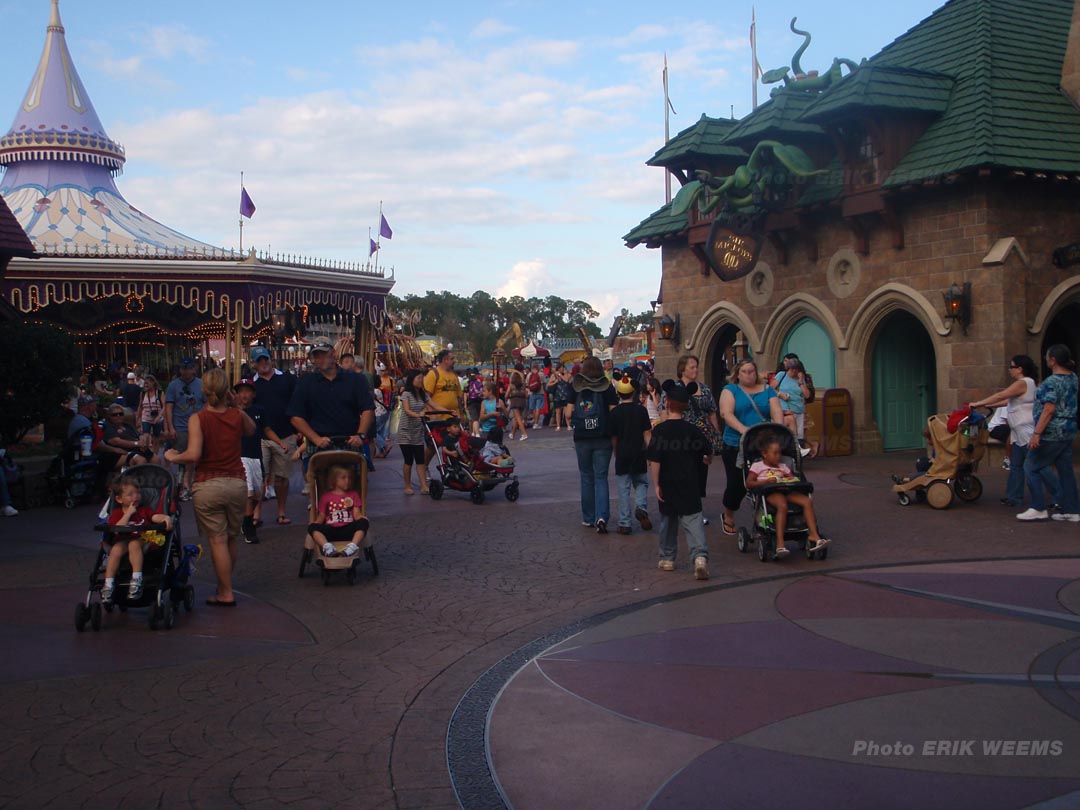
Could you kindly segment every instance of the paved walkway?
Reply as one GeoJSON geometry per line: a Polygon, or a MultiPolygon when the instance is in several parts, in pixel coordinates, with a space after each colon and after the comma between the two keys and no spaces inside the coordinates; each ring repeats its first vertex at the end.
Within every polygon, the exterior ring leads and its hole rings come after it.
{"type": "MultiPolygon", "coordinates": [[[[616,660],[652,649],[671,652],[663,667],[678,668],[680,654],[716,644],[662,643],[687,633],[686,611],[701,612],[721,646],[745,642],[762,672],[744,673],[755,698],[728,721],[711,704],[731,699],[729,690],[688,702],[722,725],[685,729],[675,721],[693,714],[671,707],[644,721],[684,740],[665,777],[637,785],[630,805],[665,802],[682,800],[680,773],[693,784],[694,767],[736,776],[754,762],[765,786],[770,769],[792,768],[809,747],[764,739],[803,719],[802,739],[812,739],[823,710],[841,711],[845,703],[822,703],[825,687],[800,684],[798,661],[774,658],[788,648],[762,642],[810,633],[854,653],[813,677],[846,683],[863,670],[865,655],[917,661],[922,675],[958,669],[955,662],[911,656],[915,639],[897,649],[872,647],[873,632],[840,629],[869,621],[857,612],[844,619],[857,602],[819,589],[883,589],[867,572],[887,565],[1025,557],[1068,558],[1079,548],[1080,532],[1074,524],[1021,525],[996,500],[1005,483],[1000,469],[987,472],[984,502],[936,512],[923,505],[902,508],[888,490],[888,473],[911,468],[911,456],[819,460],[810,468],[824,525],[835,541],[828,560],[761,564],[753,555],[740,555],[715,523],[709,527],[713,579],[702,588],[683,559],[674,575],[657,571],[654,535],[600,536],[578,525],[576,463],[566,434],[540,430],[514,448],[521,462],[521,499],[515,504],[496,496],[480,507],[451,492],[440,502],[401,494],[400,465],[383,461],[373,477],[370,513],[375,519],[381,576],[363,575],[355,587],[296,576],[303,536],[300,498],[289,503],[294,526],[264,528],[262,545],[243,547],[236,582],[241,602],[232,612],[198,606],[170,632],[148,630],[142,610],[108,616],[102,632],[75,634],[71,618],[93,560],[95,508],[33,510],[0,523],[0,635],[5,653],[0,672],[0,805],[14,807],[438,807],[499,805],[491,773],[469,758],[469,746],[491,742],[493,773],[516,804],[557,789],[551,806],[572,807],[582,794],[570,791],[584,765],[530,776],[514,746],[550,743],[548,731],[511,712],[532,674],[554,683],[574,666],[583,674],[564,695],[569,701],[595,690],[605,642],[616,660]],[[649,626],[656,640],[638,652],[633,622],[670,614],[671,627],[649,626]],[[832,611],[816,617],[795,612],[779,595],[801,596],[832,611]],[[492,705],[490,740],[464,709],[492,705]],[[479,694],[497,678],[509,685],[502,700],[479,694]],[[726,768],[701,759],[702,740],[708,740],[726,768]],[[590,633],[564,645],[573,627],[590,633]]],[[[820,743],[831,768],[853,764],[840,754],[855,732],[879,734],[885,726],[858,728],[855,719],[820,743]]],[[[646,725],[617,701],[635,686],[632,678],[592,702],[621,722],[646,725]]],[[[994,641],[1012,667],[1034,653],[1038,639],[1018,634],[994,641]]],[[[846,776],[806,762],[834,802],[846,776]]],[[[1063,570],[1049,577],[1022,575],[1045,596],[1048,581],[1075,576],[1063,570]]],[[[913,739],[929,736],[915,709],[907,709],[913,739]]],[[[618,774],[634,759],[591,756],[618,774]]],[[[211,592],[207,560],[195,580],[201,598],[211,592]]],[[[814,645],[801,638],[793,647],[817,663],[814,645]]],[[[1017,739],[1051,735],[1025,726],[1010,734],[1017,739]]],[[[1076,737],[1064,737],[1066,757],[1076,763],[1076,737]]],[[[945,612],[959,609],[936,598],[917,598],[945,612]]],[[[720,493],[724,474],[715,468],[709,492],[720,493]]],[[[1039,795],[1058,795],[1077,786],[1064,783],[1039,795]]],[[[1029,803],[1034,793],[1020,791],[1011,807],[1029,803]]],[[[1067,599],[1052,611],[1080,613],[1067,599]]],[[[992,628],[1020,621],[980,618],[992,628]]],[[[1015,778],[1057,779],[1043,770],[1015,778]]],[[[1075,677],[1075,655],[1059,671],[1075,677]]],[[[184,536],[195,537],[188,508],[184,536]]],[[[723,689],[740,688],[733,675],[723,689]]]]}

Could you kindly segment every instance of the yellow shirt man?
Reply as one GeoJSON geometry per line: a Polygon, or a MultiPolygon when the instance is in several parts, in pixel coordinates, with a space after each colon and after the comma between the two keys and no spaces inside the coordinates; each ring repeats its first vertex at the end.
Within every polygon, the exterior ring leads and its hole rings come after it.
{"type": "Polygon", "coordinates": [[[424,379],[424,388],[432,398],[432,402],[436,407],[451,411],[460,418],[462,411],[462,390],[459,379],[453,370],[445,370],[439,366],[435,366],[427,374],[424,379]]]}

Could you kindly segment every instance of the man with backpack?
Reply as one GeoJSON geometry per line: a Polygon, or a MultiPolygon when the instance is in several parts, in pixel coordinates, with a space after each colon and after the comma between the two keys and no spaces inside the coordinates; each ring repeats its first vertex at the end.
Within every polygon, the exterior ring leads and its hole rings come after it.
{"type": "Polygon", "coordinates": [[[574,408],[570,419],[580,475],[582,526],[594,526],[599,534],[606,534],[610,513],[610,500],[608,484],[608,474],[613,450],[610,435],[610,411],[619,403],[614,387],[605,375],[601,361],[595,357],[587,357],[582,364],[581,371],[573,377],[574,408]]]}
{"type": "Polygon", "coordinates": [[[477,368],[471,368],[467,374],[466,399],[467,407],[473,436],[481,436],[480,423],[481,404],[485,397],[482,376],[477,368]]]}
{"type": "Polygon", "coordinates": [[[542,425],[542,413],[544,405],[544,393],[543,389],[544,379],[540,371],[539,364],[534,361],[525,379],[526,388],[528,393],[527,409],[525,419],[532,429],[540,429],[542,425]]]}

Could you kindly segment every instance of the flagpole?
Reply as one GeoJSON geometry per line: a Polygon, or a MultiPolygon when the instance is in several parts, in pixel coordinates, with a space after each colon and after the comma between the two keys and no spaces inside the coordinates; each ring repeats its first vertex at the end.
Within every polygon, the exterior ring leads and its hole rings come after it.
{"type": "MultiPolygon", "coordinates": [[[[242,212],[239,216],[239,252],[243,254],[243,243],[242,239],[243,229],[243,216],[242,212]]],[[[240,174],[241,184],[241,199],[244,189],[244,181],[243,183],[244,174],[242,170],[240,174]]]]}
{"type": "Polygon", "coordinates": [[[381,199],[379,203],[380,221],[380,225],[378,235],[376,241],[376,272],[378,268],[378,263],[381,247],[382,229],[383,207],[383,202],[381,199]]]}
{"type": "Polygon", "coordinates": [[[758,62],[756,54],[756,12],[752,5],[752,20],[750,32],[752,66],[752,106],[755,111],[758,106],[758,75],[759,71],[758,62]]]}
{"type": "MultiPolygon", "coordinates": [[[[666,51],[664,56],[663,79],[664,101],[665,146],[670,140],[669,111],[670,107],[668,77],[668,69],[666,55],[666,51]]],[[[669,169],[665,168],[665,200],[666,204],[670,204],[672,199],[671,174],[669,169]]]]}

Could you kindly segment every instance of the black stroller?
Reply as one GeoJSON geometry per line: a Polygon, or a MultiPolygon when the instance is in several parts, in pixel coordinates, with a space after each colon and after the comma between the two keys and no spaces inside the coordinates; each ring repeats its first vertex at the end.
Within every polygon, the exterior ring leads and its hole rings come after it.
{"type": "MultiPolygon", "coordinates": [[[[100,547],[89,577],[89,588],[84,601],[77,603],[75,611],[75,629],[82,633],[88,623],[95,632],[101,629],[103,611],[109,613],[116,609],[123,613],[133,607],[149,607],[148,621],[151,631],[160,625],[171,630],[181,606],[189,613],[194,607],[194,588],[188,581],[194,570],[194,562],[202,552],[198,545],[181,545],[180,512],[173,478],[169,471],[157,465],[145,464],[124,471],[124,479],[134,481],[141,491],[141,503],[157,514],[166,514],[172,518],[172,526],[167,531],[163,524],[154,524],[152,532],[160,532],[162,543],[147,543],[144,553],[143,595],[133,600],[127,597],[127,586],[131,579],[132,571],[126,555],[116,575],[116,587],[110,602],[103,602],[101,597],[106,563],[112,541],[124,542],[125,535],[148,530],[144,527],[111,526],[106,522],[97,524],[93,529],[101,533],[100,547]]],[[[115,497],[111,497],[106,507],[108,513],[116,507],[115,497]]]]}
{"type": "MultiPolygon", "coordinates": [[[[799,482],[768,484],[746,491],[752,505],[753,523],[751,528],[739,527],[737,544],[738,550],[745,553],[755,542],[758,546],[758,557],[763,562],[775,559],[776,537],[774,522],[775,510],[766,500],[766,496],[779,490],[803,492],[809,495],[813,492],[813,484],[806,479],[802,466],[802,457],[797,439],[785,426],[773,423],[762,423],[749,428],[742,436],[737,464],[746,482],[750,466],[761,459],[760,441],[768,434],[780,441],[781,460],[798,478],[799,482]]],[[[809,530],[801,508],[793,502],[789,507],[784,534],[784,543],[795,542],[801,550],[805,550],[808,559],[827,559],[828,545],[814,551],[809,544],[809,530]]]]}
{"type": "Polygon", "coordinates": [[[70,509],[81,503],[97,498],[101,494],[100,467],[98,454],[89,452],[92,435],[89,430],[82,434],[77,434],[66,441],[62,450],[51,462],[46,473],[50,493],[53,500],[62,502],[65,507],[70,509]]]}

